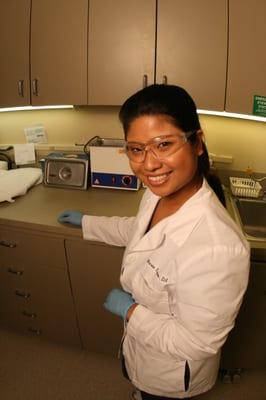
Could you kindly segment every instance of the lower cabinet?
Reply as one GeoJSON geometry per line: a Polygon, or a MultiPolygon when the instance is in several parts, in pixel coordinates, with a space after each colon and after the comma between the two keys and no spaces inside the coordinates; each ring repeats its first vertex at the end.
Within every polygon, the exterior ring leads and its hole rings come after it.
{"type": "Polygon", "coordinates": [[[64,247],[64,239],[42,235],[37,232],[30,233],[23,231],[4,228],[0,226],[0,326],[17,330],[21,332],[66,344],[80,347],[81,345],[73,299],[69,279],[64,247]]]}
{"type": "Polygon", "coordinates": [[[9,328],[24,333],[68,345],[74,346],[95,352],[117,356],[123,332],[123,323],[121,319],[105,310],[103,304],[108,293],[113,287],[119,287],[119,276],[124,249],[91,242],[80,239],[67,239],[36,231],[30,231],[22,229],[8,228],[0,224],[0,326],[9,328]]]}
{"type": "MultiPolygon", "coordinates": [[[[120,286],[119,278],[124,248],[111,246],[78,238],[64,238],[38,231],[10,228],[0,224],[0,326],[9,328],[46,339],[100,353],[117,356],[123,333],[123,323],[121,318],[107,311],[103,306],[106,296],[112,288],[120,286]]],[[[266,368],[266,349],[265,345],[266,329],[266,262],[261,257],[252,259],[248,288],[234,328],[230,333],[222,351],[221,369],[256,368],[266,368]]]]}
{"type": "Polygon", "coordinates": [[[74,296],[83,347],[87,350],[117,356],[123,332],[123,322],[119,317],[105,310],[103,304],[108,293],[113,287],[119,287],[119,278],[124,248],[108,246],[103,244],[72,239],[74,240],[66,240],[66,249],[71,282],[74,296]]]}
{"type": "Polygon", "coordinates": [[[258,369],[266,368],[266,348],[265,344],[266,330],[266,262],[252,261],[251,264],[249,284],[234,328],[230,334],[225,344],[222,352],[221,367],[225,369],[245,368],[258,369]]]}

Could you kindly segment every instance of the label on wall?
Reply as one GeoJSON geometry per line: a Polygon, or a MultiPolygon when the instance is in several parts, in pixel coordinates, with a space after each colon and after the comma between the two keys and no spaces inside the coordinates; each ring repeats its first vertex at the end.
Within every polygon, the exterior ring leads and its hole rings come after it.
{"type": "Polygon", "coordinates": [[[253,107],[253,115],[264,117],[266,117],[266,96],[262,96],[256,95],[254,96],[253,107]]]}

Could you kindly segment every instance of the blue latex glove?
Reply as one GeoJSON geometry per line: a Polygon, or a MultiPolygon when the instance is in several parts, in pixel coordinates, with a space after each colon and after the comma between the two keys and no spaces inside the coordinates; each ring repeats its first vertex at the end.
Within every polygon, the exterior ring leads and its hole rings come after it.
{"type": "Polygon", "coordinates": [[[81,223],[83,215],[80,211],[70,210],[64,210],[58,217],[58,222],[62,223],[66,223],[81,227],[81,223]]]}
{"type": "Polygon", "coordinates": [[[131,295],[128,293],[120,289],[115,288],[110,291],[105,301],[104,306],[107,310],[121,317],[122,317],[125,321],[128,310],[135,302],[131,295]]]}

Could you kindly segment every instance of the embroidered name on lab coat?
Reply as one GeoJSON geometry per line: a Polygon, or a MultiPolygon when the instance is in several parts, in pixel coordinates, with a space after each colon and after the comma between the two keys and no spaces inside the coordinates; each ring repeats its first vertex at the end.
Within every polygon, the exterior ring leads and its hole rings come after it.
{"type": "Polygon", "coordinates": [[[147,261],[147,263],[149,266],[154,272],[156,276],[161,282],[166,283],[168,282],[168,278],[162,275],[161,276],[160,268],[155,266],[151,261],[149,258],[147,261]]]}

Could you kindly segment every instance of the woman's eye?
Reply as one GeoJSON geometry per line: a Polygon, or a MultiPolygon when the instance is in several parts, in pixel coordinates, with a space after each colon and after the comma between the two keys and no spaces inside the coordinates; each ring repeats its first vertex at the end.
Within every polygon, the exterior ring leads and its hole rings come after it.
{"type": "Polygon", "coordinates": [[[142,148],[136,146],[132,147],[134,146],[130,147],[128,147],[128,151],[131,153],[137,154],[141,152],[142,152],[142,148]]]}
{"type": "Polygon", "coordinates": [[[165,141],[158,143],[157,148],[161,151],[163,151],[168,149],[174,144],[170,141],[165,141]]]}

